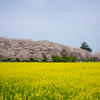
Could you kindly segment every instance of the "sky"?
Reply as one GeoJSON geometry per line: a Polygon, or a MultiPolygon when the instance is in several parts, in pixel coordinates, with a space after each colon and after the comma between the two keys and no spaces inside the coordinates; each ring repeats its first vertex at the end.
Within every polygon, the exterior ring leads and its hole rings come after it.
{"type": "Polygon", "coordinates": [[[22,39],[31,39],[34,41],[43,40],[47,40],[49,41],[58,43],[68,45],[72,47],[78,48],[80,47],[82,42],[86,42],[90,47],[92,49],[92,53],[99,52],[100,52],[100,0],[0,0],[0,36],[4,37],[22,39]]]}

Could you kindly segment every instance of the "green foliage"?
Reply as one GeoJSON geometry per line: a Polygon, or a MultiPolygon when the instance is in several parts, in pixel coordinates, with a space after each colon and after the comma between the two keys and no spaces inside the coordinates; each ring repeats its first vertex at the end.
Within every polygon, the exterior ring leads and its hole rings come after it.
{"type": "Polygon", "coordinates": [[[75,62],[77,59],[74,57],[69,57],[65,55],[62,57],[62,61],[65,62],[75,62]]]}
{"type": "Polygon", "coordinates": [[[60,56],[55,55],[53,58],[53,61],[56,62],[61,62],[62,60],[60,56]]]}
{"type": "Polygon", "coordinates": [[[85,50],[91,53],[92,51],[92,50],[86,42],[82,42],[81,45],[81,47],[80,48],[85,50]]]}
{"type": "Polygon", "coordinates": [[[72,62],[75,62],[77,59],[74,57],[72,57],[70,58],[72,62]]]}
{"type": "Polygon", "coordinates": [[[87,61],[94,62],[94,59],[91,58],[87,61]]]}
{"type": "Polygon", "coordinates": [[[37,59],[35,59],[35,62],[39,62],[39,60],[37,59]]]}
{"type": "Polygon", "coordinates": [[[8,61],[6,59],[2,59],[3,63],[4,62],[8,61]]]}
{"type": "Polygon", "coordinates": [[[94,62],[94,59],[90,58],[90,59],[85,60],[87,59],[81,60],[84,62],[94,62]]]}
{"type": "Polygon", "coordinates": [[[12,59],[10,58],[8,58],[7,61],[12,61],[12,59]]]}
{"type": "Polygon", "coordinates": [[[35,62],[36,60],[32,58],[31,57],[29,61],[31,62],[35,62]]]}
{"type": "Polygon", "coordinates": [[[3,62],[11,62],[13,60],[10,58],[6,59],[2,59],[3,62]]]}
{"type": "Polygon", "coordinates": [[[65,55],[63,55],[62,60],[64,62],[70,62],[71,61],[70,57],[69,57],[65,55]]]}
{"type": "Polygon", "coordinates": [[[15,59],[17,60],[15,61],[20,62],[20,59],[18,58],[15,59]]]}
{"type": "Polygon", "coordinates": [[[83,59],[82,62],[87,62],[87,60],[85,59],[83,59]]]}
{"type": "Polygon", "coordinates": [[[23,60],[23,62],[30,62],[27,60],[23,60]]]}
{"type": "Polygon", "coordinates": [[[37,59],[31,58],[30,57],[29,62],[39,62],[37,59]]]}
{"type": "Polygon", "coordinates": [[[48,61],[47,60],[46,56],[42,61],[44,62],[48,61]]]}
{"type": "Polygon", "coordinates": [[[77,59],[74,57],[68,57],[67,55],[63,55],[62,59],[60,56],[55,55],[53,58],[53,61],[56,62],[75,62],[77,59]]]}

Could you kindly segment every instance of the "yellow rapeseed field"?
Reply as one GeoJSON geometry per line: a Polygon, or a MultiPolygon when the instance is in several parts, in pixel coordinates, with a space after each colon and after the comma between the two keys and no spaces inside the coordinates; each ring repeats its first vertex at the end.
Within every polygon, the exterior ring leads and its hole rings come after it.
{"type": "Polygon", "coordinates": [[[5,63],[1,62],[0,65],[0,100],[100,100],[100,63],[34,63],[14,63],[8,62],[10,63],[5,63]]]}

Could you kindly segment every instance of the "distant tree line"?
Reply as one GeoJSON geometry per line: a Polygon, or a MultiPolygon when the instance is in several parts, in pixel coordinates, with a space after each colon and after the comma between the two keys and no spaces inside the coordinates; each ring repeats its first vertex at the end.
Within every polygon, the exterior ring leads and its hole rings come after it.
{"type": "Polygon", "coordinates": [[[76,57],[76,61],[82,61],[84,58],[84,61],[88,61],[86,60],[89,59],[93,58],[95,62],[100,60],[100,53],[97,53],[93,54],[89,52],[92,52],[92,50],[86,42],[84,42],[80,45],[83,45],[79,48],[74,48],[67,45],[60,44],[48,41],[47,40],[35,41],[23,39],[12,39],[8,38],[0,37],[0,60],[5,62],[7,61],[12,62],[10,61],[17,62],[21,62],[19,61],[26,62],[39,62],[37,61],[42,62],[40,61],[44,62],[48,61],[49,62],[59,62],[57,61],[66,62],[74,62],[76,57]],[[59,56],[58,58],[56,57],[59,56]]]}
{"type": "MultiPolygon", "coordinates": [[[[63,55],[63,57],[61,57],[56,55],[52,57],[52,61],[49,62],[79,62],[76,58],[77,57],[68,57],[67,55],[63,55]]],[[[10,58],[6,59],[4,59],[0,60],[0,62],[48,62],[48,60],[45,56],[44,59],[40,61],[37,59],[31,58],[28,60],[21,60],[18,58],[14,59],[14,60],[10,58]]],[[[95,60],[91,58],[89,59],[83,59],[81,62],[94,62],[95,60]]]]}

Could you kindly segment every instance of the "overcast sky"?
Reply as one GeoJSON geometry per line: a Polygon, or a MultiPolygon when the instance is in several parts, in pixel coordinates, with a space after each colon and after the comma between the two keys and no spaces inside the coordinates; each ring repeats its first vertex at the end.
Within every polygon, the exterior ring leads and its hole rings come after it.
{"type": "Polygon", "coordinates": [[[41,40],[47,40],[58,43],[63,44],[69,45],[69,46],[78,48],[80,47],[82,42],[87,42],[94,52],[91,53],[100,52],[100,0],[0,0],[0,36],[5,37],[12,38],[27,39],[31,39],[36,41],[41,40]]]}

